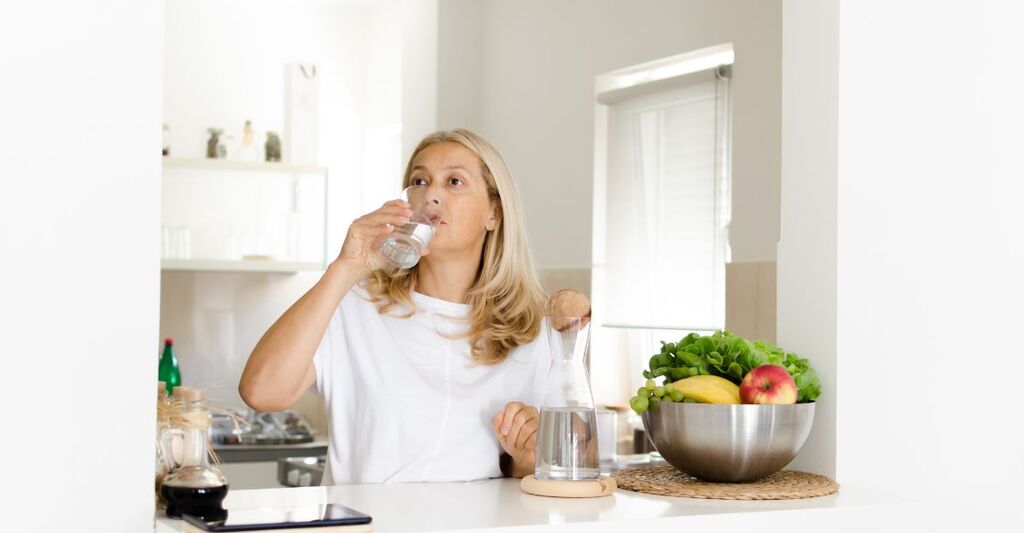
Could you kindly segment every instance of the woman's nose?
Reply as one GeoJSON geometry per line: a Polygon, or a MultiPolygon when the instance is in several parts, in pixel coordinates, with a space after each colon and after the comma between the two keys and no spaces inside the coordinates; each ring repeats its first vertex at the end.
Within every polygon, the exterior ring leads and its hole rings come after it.
{"type": "Polygon", "coordinates": [[[443,189],[441,186],[435,183],[431,183],[428,187],[426,194],[426,200],[428,204],[433,205],[441,205],[441,192],[443,189]]]}

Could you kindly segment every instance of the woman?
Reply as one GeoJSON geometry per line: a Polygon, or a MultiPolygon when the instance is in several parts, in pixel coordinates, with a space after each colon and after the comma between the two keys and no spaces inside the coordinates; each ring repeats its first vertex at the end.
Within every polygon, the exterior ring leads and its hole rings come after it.
{"type": "Polygon", "coordinates": [[[270,327],[253,350],[240,380],[239,391],[246,404],[262,412],[287,408],[315,383],[324,399],[330,427],[328,462],[323,484],[473,480],[504,475],[518,477],[533,473],[541,396],[550,361],[538,342],[544,320],[544,296],[532,267],[517,191],[502,157],[487,141],[465,129],[430,134],[415,149],[406,168],[403,184],[426,186],[429,201],[441,202],[441,218],[435,234],[417,266],[407,270],[380,267],[378,248],[383,237],[410,219],[409,204],[395,200],[351,223],[340,253],[320,280],[270,327]]]}

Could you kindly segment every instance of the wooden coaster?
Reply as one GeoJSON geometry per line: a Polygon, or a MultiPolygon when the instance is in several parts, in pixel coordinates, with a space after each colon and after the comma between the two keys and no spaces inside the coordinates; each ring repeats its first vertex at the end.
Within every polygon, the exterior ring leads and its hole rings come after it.
{"type": "Polygon", "coordinates": [[[808,498],[829,495],[838,491],[839,485],[833,480],[824,476],[796,471],[780,471],[756,481],[743,483],[722,483],[706,482],[678,471],[673,466],[658,466],[625,469],[612,474],[621,489],[650,494],[709,499],[738,500],[779,500],[808,498]]]}
{"type": "Polygon", "coordinates": [[[569,498],[578,498],[601,497],[611,495],[616,487],[616,480],[607,476],[601,476],[598,480],[574,481],[540,480],[531,475],[523,478],[521,482],[521,488],[525,493],[542,496],[569,498]]]}

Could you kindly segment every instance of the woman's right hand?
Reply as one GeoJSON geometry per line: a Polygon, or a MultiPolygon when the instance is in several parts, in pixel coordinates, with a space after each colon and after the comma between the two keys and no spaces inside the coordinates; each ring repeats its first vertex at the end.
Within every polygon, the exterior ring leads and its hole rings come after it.
{"type": "Polygon", "coordinates": [[[400,226],[408,222],[412,212],[408,203],[401,200],[393,200],[385,203],[382,207],[355,220],[350,226],[340,253],[337,262],[353,267],[360,271],[367,271],[376,268],[380,265],[378,248],[381,236],[394,232],[396,227],[400,226]]]}

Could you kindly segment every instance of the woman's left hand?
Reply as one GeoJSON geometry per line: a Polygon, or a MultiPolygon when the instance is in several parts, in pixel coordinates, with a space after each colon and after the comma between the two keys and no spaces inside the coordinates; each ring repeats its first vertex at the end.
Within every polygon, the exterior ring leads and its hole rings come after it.
{"type": "Polygon", "coordinates": [[[539,427],[539,413],[538,408],[514,401],[506,404],[505,408],[492,419],[492,424],[502,449],[513,459],[513,476],[522,477],[533,472],[535,464],[535,452],[539,427]]]}

